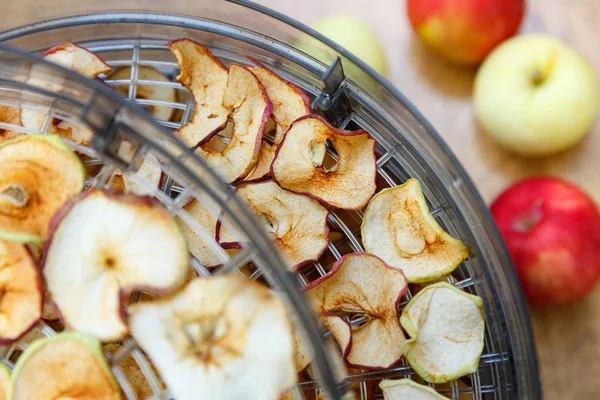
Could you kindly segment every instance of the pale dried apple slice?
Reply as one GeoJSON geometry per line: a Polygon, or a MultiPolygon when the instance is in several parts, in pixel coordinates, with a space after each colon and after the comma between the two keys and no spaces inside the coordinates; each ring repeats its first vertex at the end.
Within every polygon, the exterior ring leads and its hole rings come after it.
{"type": "Polygon", "coordinates": [[[0,364],[0,400],[7,400],[8,398],[9,383],[10,379],[11,371],[5,364],[1,363],[0,364]]]}
{"type": "Polygon", "coordinates": [[[292,327],[282,302],[268,288],[236,274],[230,274],[193,280],[178,294],[170,299],[133,305],[129,309],[129,323],[133,337],[154,363],[174,398],[179,400],[212,399],[278,399],[296,383],[296,373],[294,364],[292,327]]]}
{"type": "Polygon", "coordinates": [[[258,79],[264,87],[269,98],[273,105],[273,109],[271,117],[275,124],[275,136],[272,145],[263,139],[258,159],[255,167],[245,179],[247,181],[259,180],[267,177],[270,173],[270,168],[275,155],[276,150],[292,122],[300,117],[310,113],[309,102],[308,98],[302,90],[291,83],[283,79],[273,72],[254,60],[253,60],[257,67],[249,67],[249,69],[258,79]]]}
{"type": "Polygon", "coordinates": [[[188,147],[194,147],[225,127],[230,112],[223,103],[223,97],[226,89],[228,78],[228,70],[207,48],[189,39],[177,39],[166,44],[176,57],[180,68],[180,73],[176,78],[182,85],[190,90],[195,101],[195,107],[191,120],[175,132],[176,136],[188,147]]]}
{"type": "MultiPolygon", "coordinates": [[[[334,264],[330,272],[305,287],[307,295],[317,312],[332,314],[348,314],[366,317],[366,322],[357,328],[353,329],[350,346],[343,341],[339,345],[345,350],[347,363],[352,367],[370,369],[382,369],[391,366],[402,357],[402,344],[405,338],[398,320],[397,308],[407,289],[407,283],[403,273],[388,266],[381,259],[366,253],[352,253],[344,256],[334,264]]],[[[337,340],[341,336],[334,333],[337,340]]]]}
{"type": "Polygon", "coordinates": [[[257,78],[247,68],[233,64],[230,68],[226,89],[223,98],[223,104],[226,108],[231,121],[232,129],[231,136],[223,150],[211,148],[209,141],[203,142],[194,153],[204,158],[209,165],[228,183],[245,178],[256,165],[265,127],[272,111],[272,104],[267,96],[264,88],[257,78]]]}
{"type": "MultiPolygon", "coordinates": [[[[160,162],[155,155],[148,153],[144,158],[138,170],[134,173],[137,179],[134,179],[129,176],[124,174],[120,171],[116,171],[111,181],[111,187],[126,193],[131,193],[139,196],[154,195],[155,189],[159,188],[162,180],[163,175],[160,162]]],[[[134,155],[135,151],[132,145],[125,140],[121,145],[118,153],[121,158],[125,160],[130,160],[134,155]]]]}
{"type": "Polygon", "coordinates": [[[18,360],[11,376],[8,398],[12,400],[51,400],[58,399],[81,400],[91,399],[114,400],[121,400],[120,389],[110,370],[104,358],[100,342],[96,339],[77,332],[65,332],[52,337],[39,339],[30,344],[18,360]]]}
{"type": "Polygon", "coordinates": [[[419,384],[409,379],[390,380],[384,379],[379,384],[384,396],[384,400],[446,400],[448,399],[436,392],[433,388],[419,384]]]}
{"type": "MultiPolygon", "coordinates": [[[[176,89],[168,86],[156,85],[138,84],[136,88],[136,99],[154,100],[168,102],[177,102],[177,96],[176,89]]],[[[170,79],[152,67],[141,66],[138,69],[137,77],[138,81],[146,80],[160,82],[171,82],[170,79]]],[[[155,119],[166,121],[171,120],[175,110],[173,107],[167,106],[149,105],[148,110],[155,119]]],[[[124,67],[111,74],[107,79],[116,80],[130,80],[132,67],[124,67]]],[[[115,87],[126,96],[129,94],[129,85],[119,85],[115,87]]]]}
{"type": "Polygon", "coordinates": [[[444,231],[430,213],[418,181],[411,178],[402,185],[396,187],[385,189],[373,197],[369,203],[365,212],[361,229],[363,245],[367,251],[378,256],[391,266],[402,270],[410,283],[428,282],[435,280],[454,271],[462,261],[466,259],[468,255],[467,247],[460,241],[452,237],[444,231]]]}
{"type": "Polygon", "coordinates": [[[426,381],[432,383],[444,383],[477,371],[484,344],[484,322],[481,298],[464,292],[447,283],[438,283],[426,287],[418,293],[407,305],[402,312],[401,323],[404,328],[411,338],[405,342],[403,346],[406,359],[418,375],[426,381]]]}
{"type": "MultiPolygon", "coordinates": [[[[307,263],[317,260],[328,246],[328,240],[329,228],[327,224],[328,210],[317,201],[309,197],[291,192],[283,189],[273,181],[267,181],[256,183],[249,183],[237,189],[236,194],[244,201],[263,224],[267,233],[276,244],[290,267],[294,270],[307,263]]],[[[236,243],[220,241],[224,247],[232,247],[236,243]]],[[[217,237],[221,239],[220,231],[222,224],[217,225],[217,237]]]]}
{"type": "MultiPolygon", "coordinates": [[[[71,43],[65,43],[65,44],[54,47],[44,53],[44,58],[49,61],[76,72],[90,78],[95,78],[104,73],[108,73],[111,69],[102,59],[95,54],[84,48],[71,43]]],[[[93,133],[90,129],[74,125],[66,121],[56,126],[51,120],[47,133],[55,134],[81,145],[88,145],[93,133]]],[[[21,124],[25,127],[33,130],[38,131],[42,128],[46,115],[43,113],[29,109],[21,109],[21,124]]],[[[28,80],[29,83],[37,86],[46,87],[54,91],[60,91],[62,88],[61,83],[49,82],[44,82],[37,78],[35,73],[31,73],[33,77],[28,80]]]]}
{"type": "Polygon", "coordinates": [[[68,327],[93,336],[107,342],[122,339],[128,332],[122,313],[122,300],[128,292],[141,289],[154,294],[164,294],[174,291],[185,282],[188,272],[188,255],[184,237],[176,223],[159,203],[148,197],[141,197],[113,192],[95,190],[86,192],[59,211],[51,223],[51,234],[45,248],[43,270],[48,288],[64,322],[68,327]]]}
{"type": "Polygon", "coordinates": [[[27,248],[19,243],[12,243],[0,239],[0,343],[10,343],[18,339],[38,322],[42,314],[43,286],[41,275],[27,248]]]}
{"type": "Polygon", "coordinates": [[[24,135],[0,144],[0,237],[10,241],[23,242],[43,242],[47,235],[49,222],[52,216],[67,200],[81,191],[84,187],[85,169],[79,159],[58,137],[51,135],[24,135]]]}
{"type": "Polygon", "coordinates": [[[293,122],[278,148],[271,168],[273,179],[283,188],[294,192],[308,195],[334,207],[346,209],[361,209],[375,193],[376,162],[374,150],[375,141],[365,130],[345,131],[331,127],[322,117],[315,115],[307,115],[293,122]],[[334,148],[338,155],[337,163],[332,166],[325,165],[328,141],[334,148]]]}

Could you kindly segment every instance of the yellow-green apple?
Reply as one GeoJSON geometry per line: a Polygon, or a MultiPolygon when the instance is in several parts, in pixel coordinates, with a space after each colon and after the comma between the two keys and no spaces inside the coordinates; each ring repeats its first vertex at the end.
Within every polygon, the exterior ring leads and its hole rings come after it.
{"type": "Polygon", "coordinates": [[[501,194],[491,205],[491,211],[502,235],[515,266],[527,299],[531,304],[538,305],[564,304],[580,299],[594,288],[600,276],[600,215],[593,201],[578,187],[566,181],[551,177],[532,177],[516,183],[501,194]]]}
{"type": "Polygon", "coordinates": [[[407,0],[407,11],[409,19],[416,32],[423,42],[452,62],[463,65],[477,65],[499,44],[516,33],[520,25],[524,12],[524,0],[407,0]]]}
{"type": "Polygon", "coordinates": [[[598,83],[594,70],[583,57],[567,45],[555,38],[544,35],[536,34],[519,36],[500,45],[483,63],[477,74],[474,87],[474,99],[476,116],[484,130],[501,145],[507,149],[523,156],[540,157],[563,151],[579,142],[590,130],[596,117],[599,105],[598,83]]]}

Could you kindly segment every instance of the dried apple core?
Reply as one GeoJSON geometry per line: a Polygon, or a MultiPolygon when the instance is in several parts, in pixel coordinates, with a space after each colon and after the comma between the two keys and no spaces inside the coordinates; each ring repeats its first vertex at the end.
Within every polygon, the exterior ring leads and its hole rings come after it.
{"type": "Polygon", "coordinates": [[[233,135],[234,128],[232,120],[228,120],[226,127],[221,131],[216,134],[208,141],[200,145],[203,150],[212,153],[223,153],[227,148],[231,142],[231,139],[233,135]]]}
{"type": "Polygon", "coordinates": [[[335,150],[332,140],[328,138],[324,140],[318,139],[312,140],[309,144],[309,157],[311,160],[314,167],[320,167],[327,173],[336,171],[338,164],[337,159],[333,157],[328,153],[328,149],[334,153],[337,157],[337,153],[335,150]]]}
{"type": "Polygon", "coordinates": [[[22,207],[26,205],[29,197],[22,187],[14,184],[10,184],[4,188],[0,194],[1,197],[7,201],[18,207],[22,207]]]}

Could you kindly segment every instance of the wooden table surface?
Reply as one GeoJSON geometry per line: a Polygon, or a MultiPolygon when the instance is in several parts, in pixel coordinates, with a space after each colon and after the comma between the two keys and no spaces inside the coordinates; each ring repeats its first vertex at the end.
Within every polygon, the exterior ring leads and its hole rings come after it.
{"type": "MultiPolygon", "coordinates": [[[[524,161],[501,150],[480,132],[474,119],[471,96],[475,70],[455,68],[431,53],[415,40],[405,15],[405,0],[259,0],[258,2],[310,25],[325,15],[342,11],[361,17],[377,32],[385,47],[388,59],[389,79],[414,103],[448,143],[473,179],[482,195],[488,203],[508,185],[516,179],[535,174],[552,174],[567,178],[581,185],[600,203],[600,123],[596,124],[588,138],[576,148],[562,155],[540,161],[524,161]]],[[[560,309],[531,311],[541,369],[541,377],[545,399],[600,399],[600,287],[583,302],[560,309]]],[[[600,32],[600,2],[596,0],[530,0],[522,31],[551,33],[569,43],[591,61],[600,77],[600,53],[598,43],[600,32]]]]}

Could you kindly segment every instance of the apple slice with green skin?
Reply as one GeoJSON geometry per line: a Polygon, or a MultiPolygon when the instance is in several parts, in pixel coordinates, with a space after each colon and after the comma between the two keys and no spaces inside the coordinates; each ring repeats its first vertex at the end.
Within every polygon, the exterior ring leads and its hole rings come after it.
{"type": "Polygon", "coordinates": [[[390,380],[384,379],[379,384],[384,396],[384,400],[447,400],[447,398],[436,392],[433,388],[419,384],[409,379],[390,380]]]}
{"type": "Polygon", "coordinates": [[[67,200],[81,191],[84,187],[85,169],[79,159],[58,137],[51,135],[24,135],[0,144],[0,238],[18,242],[43,242],[47,235],[49,222],[52,216],[67,200]]]}
{"type": "Polygon", "coordinates": [[[29,345],[23,354],[19,358],[11,375],[9,393],[8,398],[12,400],[51,400],[58,399],[81,400],[91,399],[106,400],[121,400],[120,389],[110,370],[104,358],[100,342],[95,338],[76,332],[64,332],[52,337],[39,339],[29,345]]]}
{"type": "MultiPolygon", "coordinates": [[[[111,69],[100,57],[84,48],[71,43],[65,43],[65,44],[54,47],[43,53],[46,60],[76,72],[90,78],[95,78],[104,73],[108,73],[111,69]]],[[[47,133],[51,133],[56,134],[64,138],[85,146],[88,145],[93,133],[90,129],[73,125],[65,121],[55,126],[51,121],[50,126],[47,133]]],[[[21,124],[27,128],[38,131],[42,128],[46,115],[38,111],[27,109],[21,109],[21,124]]],[[[62,90],[62,83],[58,82],[46,82],[37,77],[35,73],[32,73],[32,77],[27,81],[32,85],[44,88],[57,92],[62,90]]]]}
{"type": "Polygon", "coordinates": [[[209,165],[228,183],[243,179],[251,172],[257,162],[264,131],[268,120],[272,112],[272,105],[261,83],[249,69],[238,65],[231,65],[226,88],[223,97],[223,104],[226,108],[232,125],[230,139],[223,149],[214,148],[214,144],[209,139],[202,142],[194,153],[204,158],[209,165]]]}
{"type": "Polygon", "coordinates": [[[252,60],[258,67],[249,67],[249,69],[258,79],[264,87],[269,98],[273,105],[272,118],[275,124],[275,137],[272,145],[264,140],[263,140],[256,165],[252,171],[245,179],[247,181],[254,181],[266,178],[270,173],[270,168],[278,146],[292,122],[300,117],[310,113],[309,100],[305,93],[299,88],[279,76],[256,61],[252,60]]]}
{"type": "Polygon", "coordinates": [[[18,339],[38,322],[42,314],[43,294],[44,290],[41,275],[27,248],[22,244],[0,240],[0,308],[1,312],[0,327],[0,343],[10,343],[18,339]]]}
{"type": "MultiPolygon", "coordinates": [[[[328,210],[317,201],[309,197],[291,192],[283,189],[273,181],[267,181],[256,183],[249,183],[237,189],[236,193],[263,222],[267,232],[276,244],[287,261],[288,265],[294,270],[310,262],[317,260],[326,249],[328,244],[329,228],[327,224],[328,210]]],[[[237,246],[241,247],[240,242],[225,242],[220,240],[221,223],[217,227],[217,237],[223,246],[229,248],[237,246]]]]}
{"type": "Polygon", "coordinates": [[[180,292],[172,298],[146,303],[139,303],[129,308],[129,323],[133,337],[154,363],[174,398],[179,400],[212,399],[278,399],[296,383],[292,327],[283,304],[267,287],[247,279],[235,273],[193,280],[180,292]]]}
{"type": "MultiPolygon", "coordinates": [[[[147,153],[138,170],[134,173],[138,179],[133,179],[129,176],[124,174],[120,171],[116,171],[111,180],[111,187],[126,193],[131,193],[140,196],[152,195],[156,192],[152,189],[159,189],[163,175],[160,162],[154,154],[147,153]],[[139,184],[140,181],[145,182],[145,184],[139,184]]],[[[124,141],[119,150],[119,156],[125,160],[130,160],[134,155],[135,151],[132,145],[128,142],[124,141]]]]}
{"type": "Polygon", "coordinates": [[[166,294],[178,289],[186,280],[189,268],[185,239],[177,224],[160,204],[151,198],[122,194],[115,191],[91,190],[73,200],[58,212],[51,223],[51,234],[44,251],[43,272],[48,288],[66,326],[98,338],[106,342],[122,339],[128,332],[122,313],[122,299],[133,290],[143,290],[155,295],[166,294]]]}
{"type": "Polygon", "coordinates": [[[298,193],[308,195],[334,207],[353,210],[363,208],[376,191],[376,162],[374,150],[375,141],[365,130],[347,131],[332,128],[322,117],[315,115],[307,115],[294,121],[278,147],[271,169],[273,179],[283,188],[298,193]],[[339,156],[336,165],[328,166],[326,162],[327,142],[332,144],[339,156]]]}
{"type": "Polygon", "coordinates": [[[181,72],[176,78],[182,85],[190,90],[195,101],[195,107],[191,120],[175,132],[176,136],[188,147],[194,147],[224,128],[228,119],[229,111],[223,103],[223,97],[227,86],[228,76],[228,70],[207,48],[189,39],[178,39],[168,43],[167,45],[176,58],[181,72]]]}
{"type": "Polygon", "coordinates": [[[5,364],[1,363],[0,364],[0,400],[7,400],[8,396],[9,384],[10,379],[11,371],[5,364]]]}
{"type": "Polygon", "coordinates": [[[379,257],[389,265],[403,271],[408,281],[412,283],[430,282],[454,271],[468,256],[467,248],[462,242],[452,237],[444,231],[430,213],[418,181],[411,178],[402,185],[383,190],[372,198],[365,211],[361,229],[363,245],[367,251],[379,257]]]}
{"type": "MultiPolygon", "coordinates": [[[[136,98],[140,99],[155,100],[169,102],[177,102],[177,94],[175,88],[167,86],[156,85],[138,84],[136,91],[136,98]]],[[[144,80],[162,82],[171,82],[170,79],[152,67],[138,67],[137,80],[142,81],[144,80]]],[[[165,106],[149,105],[148,109],[152,116],[157,120],[170,121],[174,113],[175,109],[171,107],[165,106]]],[[[111,74],[107,79],[114,80],[130,80],[131,76],[131,67],[126,67],[118,70],[111,74]]],[[[129,90],[129,84],[127,85],[119,85],[115,87],[126,96],[128,96],[129,90]]]]}
{"type": "Polygon", "coordinates": [[[484,344],[484,322],[482,302],[481,298],[464,292],[447,283],[442,282],[427,286],[414,297],[403,310],[400,321],[405,330],[411,338],[405,342],[403,346],[406,359],[418,375],[426,381],[432,383],[445,383],[476,371],[478,367],[484,344]]]}
{"type": "MultiPolygon", "coordinates": [[[[338,342],[344,351],[348,365],[355,368],[374,369],[383,369],[392,365],[402,357],[402,344],[405,338],[399,323],[397,310],[400,302],[407,290],[407,282],[402,272],[390,267],[377,257],[366,253],[352,253],[344,256],[334,264],[330,272],[308,285],[304,289],[315,310],[320,313],[360,315],[366,317],[366,323],[352,330],[351,344],[346,340],[338,342]],[[373,351],[374,347],[382,351],[373,351]]],[[[332,333],[336,339],[345,338],[340,334],[343,330],[338,320],[332,333]]]]}

